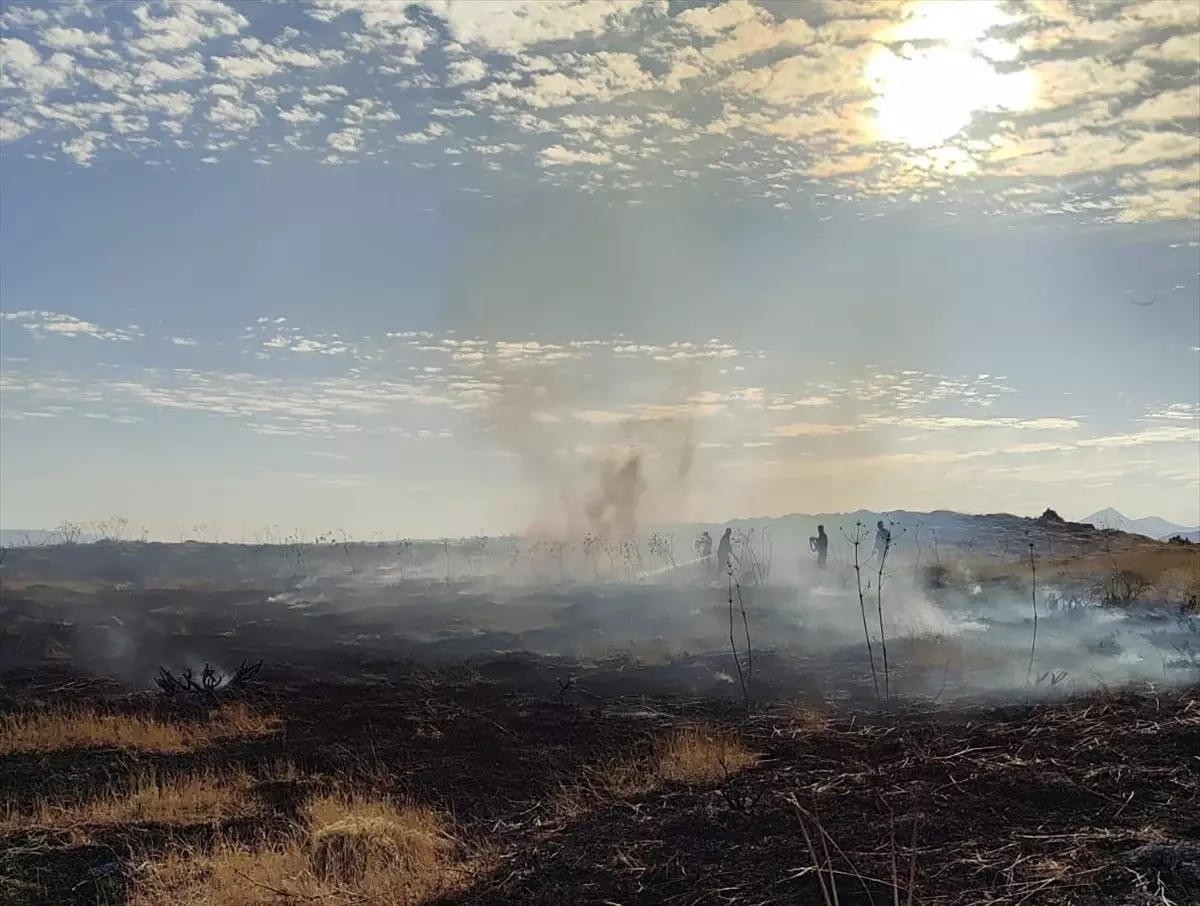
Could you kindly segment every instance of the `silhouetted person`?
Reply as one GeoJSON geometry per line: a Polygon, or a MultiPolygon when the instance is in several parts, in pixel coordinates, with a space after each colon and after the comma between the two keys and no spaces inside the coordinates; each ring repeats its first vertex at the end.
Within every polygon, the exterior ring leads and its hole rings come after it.
{"type": "Polygon", "coordinates": [[[712,556],[713,548],[713,541],[709,531],[703,531],[699,537],[697,543],[697,551],[700,557],[706,559],[712,556]]]}
{"type": "Polygon", "coordinates": [[[879,564],[883,563],[890,548],[891,537],[891,533],[884,525],[883,520],[877,521],[877,530],[875,540],[875,551],[879,558],[879,564]]]}
{"type": "Polygon", "coordinates": [[[817,530],[817,535],[810,538],[810,550],[817,554],[817,565],[819,569],[824,569],[826,565],[829,540],[823,525],[818,525],[817,530]]]}
{"type": "Polygon", "coordinates": [[[732,554],[732,532],[731,528],[726,528],[722,536],[718,545],[717,556],[717,571],[718,575],[728,570],[732,554]]]}

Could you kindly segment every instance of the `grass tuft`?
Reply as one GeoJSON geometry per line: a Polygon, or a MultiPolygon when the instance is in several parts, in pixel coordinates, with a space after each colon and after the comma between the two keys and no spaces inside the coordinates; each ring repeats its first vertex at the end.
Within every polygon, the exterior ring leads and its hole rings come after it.
{"type": "Polygon", "coordinates": [[[655,773],[661,782],[699,785],[718,782],[756,763],[759,757],[742,745],[735,735],[723,730],[701,726],[691,726],[671,732],[662,745],[656,759],[655,773]]]}
{"type": "Polygon", "coordinates": [[[256,712],[243,703],[232,703],[216,708],[204,722],[186,723],[160,720],[150,716],[102,712],[94,709],[60,708],[0,716],[0,755],[29,754],[85,748],[117,748],[168,753],[179,753],[240,737],[268,735],[278,727],[277,719],[256,712]]]}
{"type": "Polygon", "coordinates": [[[381,800],[322,797],[309,804],[306,823],[281,840],[254,846],[223,840],[206,852],[184,849],[170,853],[143,869],[129,906],[251,906],[315,900],[333,906],[347,906],[369,902],[397,906],[415,906],[460,885],[468,873],[456,856],[457,843],[449,831],[450,821],[437,811],[411,804],[398,805],[381,800]]]}
{"type": "Polygon", "coordinates": [[[183,825],[221,821],[250,812],[252,779],[244,772],[228,774],[208,772],[177,777],[164,777],[148,771],[136,777],[131,788],[79,803],[65,804],[43,800],[30,812],[11,810],[0,813],[0,832],[35,827],[58,830],[86,830],[88,826],[157,823],[183,825]]]}

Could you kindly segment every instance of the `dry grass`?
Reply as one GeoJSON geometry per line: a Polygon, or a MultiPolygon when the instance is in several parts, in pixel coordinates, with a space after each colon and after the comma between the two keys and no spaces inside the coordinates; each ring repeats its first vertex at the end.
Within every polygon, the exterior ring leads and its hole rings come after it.
{"type": "Polygon", "coordinates": [[[278,727],[277,719],[257,713],[240,702],[219,707],[203,722],[193,724],[164,721],[148,716],[106,713],[97,710],[64,708],[0,716],[0,754],[34,753],[83,748],[117,748],[170,753],[184,752],[237,737],[267,735],[278,727]]]}
{"type": "Polygon", "coordinates": [[[552,799],[551,814],[555,820],[569,821],[615,801],[648,794],[668,784],[705,785],[721,782],[758,761],[758,755],[748,749],[731,732],[703,725],[693,725],[671,731],[648,757],[631,756],[614,758],[600,764],[585,768],[580,777],[567,784],[561,784],[552,799]]]}
{"type": "Polygon", "coordinates": [[[442,816],[432,810],[412,804],[396,805],[386,802],[356,799],[346,800],[323,798],[310,803],[311,847],[310,855],[314,872],[324,880],[343,884],[358,883],[381,872],[419,881],[440,876],[447,857],[453,852],[455,845],[442,816]]]}
{"type": "MultiPolygon", "coordinates": [[[[1040,548],[1037,553],[1039,584],[1070,584],[1093,593],[1112,577],[1125,575],[1140,581],[1145,590],[1142,598],[1180,604],[1200,598],[1200,545],[1178,545],[1147,542],[1130,545],[1115,543],[1110,550],[1094,549],[1065,556],[1048,556],[1040,548]]],[[[1023,557],[1013,556],[1005,563],[981,560],[974,564],[971,575],[982,581],[1011,581],[1018,584],[1028,583],[1030,574],[1027,551],[1023,557]]],[[[964,574],[950,584],[968,584],[964,574]]]]}
{"type": "Polygon", "coordinates": [[[942,635],[910,635],[901,637],[889,642],[889,653],[896,665],[933,670],[944,670],[956,675],[975,669],[990,669],[1004,666],[1010,661],[1002,653],[966,645],[959,639],[942,635]]]}
{"type": "Polygon", "coordinates": [[[130,789],[80,803],[66,804],[41,801],[32,812],[8,811],[0,815],[0,832],[32,828],[86,831],[87,826],[156,823],[182,825],[220,821],[250,812],[253,808],[251,795],[252,779],[245,773],[224,774],[205,773],[167,779],[151,772],[138,776],[130,789]]]}
{"type": "Polygon", "coordinates": [[[443,815],[421,806],[366,799],[320,798],[309,805],[306,823],[285,839],[252,847],[224,840],[205,853],[188,850],[174,852],[147,867],[137,885],[129,906],[256,906],[315,899],[332,906],[368,902],[385,906],[413,906],[460,885],[467,875],[466,867],[456,856],[457,844],[449,832],[450,822],[443,815]]]}
{"type": "Polygon", "coordinates": [[[672,732],[659,749],[653,771],[661,782],[702,785],[720,781],[757,762],[758,756],[742,745],[734,735],[722,730],[701,726],[690,726],[672,732]]]}
{"type": "Polygon", "coordinates": [[[829,725],[829,717],[818,708],[804,701],[798,699],[787,703],[782,709],[782,716],[798,729],[815,732],[827,729],[829,725]]]}

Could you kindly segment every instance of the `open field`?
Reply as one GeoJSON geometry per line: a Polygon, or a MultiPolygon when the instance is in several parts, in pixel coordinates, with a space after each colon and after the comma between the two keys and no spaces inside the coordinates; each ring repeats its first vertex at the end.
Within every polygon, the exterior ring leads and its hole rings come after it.
{"type": "Polygon", "coordinates": [[[1033,643],[1034,577],[951,549],[934,584],[911,560],[889,567],[882,595],[847,584],[844,570],[733,584],[704,575],[702,565],[608,581],[558,580],[551,559],[519,580],[465,567],[439,578],[436,557],[401,572],[382,552],[325,550],[291,570],[285,552],[120,549],[120,576],[82,569],[96,549],[43,548],[6,559],[0,627],[0,903],[60,904],[632,904],[1185,904],[1200,899],[1200,635],[1187,593],[1197,565],[1195,547],[1141,545],[1038,565],[1037,642],[1033,643]],[[263,572],[182,568],[189,557],[278,559],[263,572]],[[155,683],[160,666],[201,684],[204,664],[214,665],[213,690],[163,692],[155,683]],[[1151,572],[1123,605],[1104,591],[1138,569],[1151,572]],[[261,670],[229,684],[234,668],[263,661],[261,670]],[[865,609],[875,671],[863,641],[865,609]]]}

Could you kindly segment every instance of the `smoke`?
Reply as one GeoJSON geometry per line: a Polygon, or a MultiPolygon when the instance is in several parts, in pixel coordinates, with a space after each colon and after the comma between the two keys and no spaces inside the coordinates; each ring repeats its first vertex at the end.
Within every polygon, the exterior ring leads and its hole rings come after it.
{"type": "Polygon", "coordinates": [[[593,408],[598,402],[579,385],[566,380],[551,384],[541,372],[523,367],[494,368],[485,381],[491,391],[489,402],[478,411],[485,431],[506,451],[521,460],[532,497],[524,502],[533,513],[525,535],[575,542],[587,532],[608,540],[629,536],[648,523],[682,517],[688,494],[697,445],[696,422],[686,402],[686,384],[677,384],[669,402],[649,407],[649,416],[621,416],[593,408]]]}

